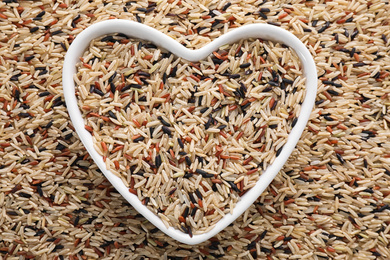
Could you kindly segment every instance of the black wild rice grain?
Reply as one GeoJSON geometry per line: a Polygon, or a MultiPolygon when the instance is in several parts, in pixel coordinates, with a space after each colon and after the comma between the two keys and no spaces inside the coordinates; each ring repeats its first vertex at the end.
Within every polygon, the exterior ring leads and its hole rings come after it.
{"type": "Polygon", "coordinates": [[[185,159],[187,166],[191,166],[192,163],[189,157],[187,156],[185,156],[185,159]]]}
{"type": "Polygon", "coordinates": [[[27,56],[25,57],[25,61],[28,62],[32,60],[34,57],[35,59],[35,55],[30,55],[32,56],[27,56]]]}
{"type": "Polygon", "coordinates": [[[384,42],[386,45],[388,41],[386,36],[387,35],[383,34],[382,33],[381,38],[384,42]]]}
{"type": "Polygon", "coordinates": [[[75,226],[77,226],[79,223],[80,217],[78,216],[76,216],[74,221],[73,224],[75,226]]]}
{"type": "Polygon", "coordinates": [[[146,8],[138,7],[140,8],[136,8],[136,10],[141,12],[145,12],[148,10],[146,8]]]}
{"type": "Polygon", "coordinates": [[[244,74],[246,75],[250,75],[254,72],[251,70],[246,70],[244,74]]]}
{"type": "Polygon", "coordinates": [[[355,28],[351,36],[351,37],[352,42],[355,38],[359,33],[360,32],[356,29],[355,28]]]}
{"type": "Polygon", "coordinates": [[[114,41],[114,37],[112,35],[108,35],[100,39],[101,42],[114,41]]]}
{"type": "Polygon", "coordinates": [[[208,129],[211,125],[211,124],[213,121],[212,117],[210,116],[208,119],[208,120],[205,125],[205,129],[208,129]]]}
{"type": "Polygon", "coordinates": [[[233,181],[232,183],[232,181],[228,181],[228,182],[232,189],[236,192],[241,192],[240,188],[239,190],[237,186],[233,181]]]}
{"type": "Polygon", "coordinates": [[[242,106],[241,105],[241,109],[245,110],[247,108],[251,105],[251,102],[248,102],[248,103],[242,106]]]}
{"type": "Polygon", "coordinates": [[[294,127],[296,124],[298,120],[298,118],[297,117],[293,119],[291,126],[294,127]]]}
{"type": "Polygon", "coordinates": [[[157,168],[159,168],[160,167],[162,163],[160,154],[158,154],[155,158],[155,163],[157,168]]]}
{"type": "Polygon", "coordinates": [[[145,138],[142,136],[139,137],[133,140],[133,142],[140,142],[144,140],[145,138]]]}
{"type": "Polygon", "coordinates": [[[198,199],[202,200],[203,198],[203,197],[199,190],[197,189],[195,189],[195,193],[198,198],[198,199]]]}
{"type": "Polygon", "coordinates": [[[283,78],[282,81],[287,84],[292,84],[295,82],[286,78],[283,78]]]}
{"type": "Polygon", "coordinates": [[[272,21],[267,21],[267,23],[271,25],[278,26],[279,28],[280,24],[272,21]]]}
{"type": "Polygon", "coordinates": [[[162,126],[162,129],[164,133],[169,135],[170,137],[172,134],[172,133],[170,129],[166,126],[164,126],[166,125],[162,126]]]}
{"type": "Polygon", "coordinates": [[[42,10],[44,11],[42,11],[37,15],[35,16],[37,17],[41,17],[45,15],[46,11],[42,10]]]}
{"type": "Polygon", "coordinates": [[[156,7],[151,7],[147,9],[146,12],[147,13],[153,12],[155,8],[156,7]]]}
{"type": "Polygon", "coordinates": [[[114,112],[110,111],[108,111],[109,116],[114,119],[117,120],[117,118],[114,112]]]}
{"type": "Polygon", "coordinates": [[[223,6],[222,11],[226,11],[231,5],[231,3],[229,2],[227,3],[223,6]]]}
{"type": "Polygon", "coordinates": [[[169,193],[169,195],[175,194],[173,193],[178,189],[176,187],[172,189],[169,193]]]}
{"type": "Polygon", "coordinates": [[[141,85],[137,84],[131,84],[130,83],[129,88],[141,89],[143,87],[141,85]]]}
{"type": "Polygon", "coordinates": [[[28,113],[24,113],[22,112],[18,114],[20,117],[27,118],[32,118],[32,116],[28,113]]]}
{"type": "Polygon", "coordinates": [[[325,30],[329,28],[330,24],[330,22],[328,21],[326,21],[325,25],[318,30],[318,33],[323,33],[325,30]]]}
{"type": "Polygon", "coordinates": [[[170,123],[166,122],[161,116],[156,117],[159,119],[157,120],[161,120],[160,121],[164,126],[169,127],[171,126],[170,123]]]}
{"type": "Polygon", "coordinates": [[[241,68],[247,68],[252,64],[250,63],[245,63],[238,66],[241,68]]]}
{"type": "Polygon", "coordinates": [[[138,14],[134,15],[136,16],[136,19],[138,23],[142,23],[142,21],[140,17],[139,18],[138,14]]]}
{"type": "Polygon", "coordinates": [[[21,197],[27,198],[31,198],[32,196],[29,194],[24,192],[20,192],[17,194],[21,197]]]}
{"type": "Polygon", "coordinates": [[[187,217],[189,213],[189,207],[186,207],[184,210],[184,211],[182,215],[184,218],[188,218],[187,217]]]}
{"type": "Polygon", "coordinates": [[[171,73],[170,71],[169,77],[176,77],[176,73],[178,68],[177,67],[176,65],[173,69],[172,67],[171,73]]]}
{"type": "Polygon", "coordinates": [[[10,80],[13,81],[18,81],[19,75],[15,75],[11,77],[10,80]]]}
{"type": "Polygon", "coordinates": [[[110,91],[114,94],[115,94],[116,88],[115,84],[111,82],[110,85],[110,91]]]}
{"type": "Polygon", "coordinates": [[[30,33],[33,33],[39,30],[39,28],[37,25],[36,27],[30,28],[30,33]]]}
{"type": "Polygon", "coordinates": [[[354,62],[353,67],[361,67],[366,65],[368,65],[363,62],[357,62],[359,63],[355,63],[354,62]]]}
{"type": "Polygon", "coordinates": [[[112,76],[109,77],[108,82],[110,82],[111,83],[115,78],[117,76],[117,72],[115,71],[112,76]]]}
{"type": "Polygon", "coordinates": [[[203,108],[200,110],[200,114],[201,112],[202,114],[206,112],[209,108],[207,107],[203,108]]]}
{"type": "Polygon", "coordinates": [[[177,138],[178,142],[178,143],[181,149],[182,148],[183,150],[184,146],[184,145],[181,139],[182,138],[177,138]]]}
{"type": "Polygon", "coordinates": [[[271,86],[267,86],[269,87],[264,88],[262,92],[268,92],[272,90],[273,88],[271,86]]]}
{"type": "Polygon", "coordinates": [[[279,100],[275,100],[275,101],[272,106],[271,109],[271,111],[275,109],[277,105],[278,101],[279,100]]]}
{"type": "Polygon", "coordinates": [[[50,34],[54,36],[55,35],[57,35],[63,33],[63,31],[62,30],[58,30],[53,32],[50,34]]]}
{"type": "Polygon", "coordinates": [[[338,92],[331,89],[328,89],[327,92],[332,95],[338,96],[340,94],[338,92]]]}
{"type": "Polygon", "coordinates": [[[205,171],[200,169],[196,169],[196,170],[195,172],[202,175],[203,178],[209,178],[214,177],[214,174],[210,174],[205,171]]]}
{"type": "Polygon", "coordinates": [[[342,156],[338,153],[336,153],[336,156],[339,161],[343,164],[345,163],[345,161],[342,156]]]}
{"type": "Polygon", "coordinates": [[[279,148],[276,152],[276,156],[279,156],[283,148],[283,146],[279,148]]]}
{"type": "Polygon", "coordinates": [[[260,12],[265,13],[269,13],[270,11],[270,9],[268,8],[260,8],[260,12]]]}
{"type": "Polygon", "coordinates": [[[328,115],[324,115],[324,118],[328,121],[334,121],[334,119],[328,115]]]}
{"type": "Polygon", "coordinates": [[[50,92],[48,91],[44,91],[46,92],[42,92],[37,95],[40,97],[42,97],[50,95],[50,92]]]}
{"type": "Polygon", "coordinates": [[[93,89],[94,93],[95,93],[101,96],[104,96],[104,93],[100,90],[96,88],[93,89]]]}
{"type": "Polygon", "coordinates": [[[191,173],[185,173],[183,177],[183,178],[187,178],[188,179],[192,177],[194,175],[191,173]]]}
{"type": "Polygon", "coordinates": [[[232,74],[228,76],[230,77],[228,78],[236,79],[241,77],[241,75],[239,74],[232,74]]]}

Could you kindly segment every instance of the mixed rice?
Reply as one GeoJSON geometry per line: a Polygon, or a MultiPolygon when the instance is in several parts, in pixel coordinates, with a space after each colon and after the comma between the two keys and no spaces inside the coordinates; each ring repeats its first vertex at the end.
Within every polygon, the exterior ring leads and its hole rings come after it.
{"type": "Polygon", "coordinates": [[[262,1],[140,1],[30,1],[4,0],[0,3],[0,253],[1,259],[266,259],[390,259],[390,132],[389,128],[390,90],[390,37],[389,2],[380,0],[364,1],[262,1]],[[74,131],[67,113],[62,92],[61,69],[66,50],[78,33],[94,22],[115,18],[129,19],[147,24],[172,37],[189,48],[207,43],[230,30],[248,23],[269,23],[285,28],[297,36],[310,50],[316,62],[319,79],[318,96],[309,123],[291,157],[269,187],[249,209],[231,225],[210,240],[196,246],[184,245],[166,236],[138,214],[110,185],[88,155],[74,131]]]}
{"type": "Polygon", "coordinates": [[[183,60],[166,51],[162,51],[153,44],[131,40],[126,35],[107,35],[93,41],[77,66],[78,71],[75,78],[80,107],[85,118],[85,126],[93,135],[94,146],[105,162],[108,169],[123,180],[131,192],[137,195],[139,199],[155,213],[159,215],[167,226],[174,226],[191,235],[209,231],[225,214],[233,211],[235,204],[244,193],[254,186],[259,176],[274,160],[283,148],[291,129],[296,123],[305,92],[305,84],[298,57],[289,48],[259,40],[243,40],[237,44],[222,46],[207,59],[194,63],[183,60]]]}

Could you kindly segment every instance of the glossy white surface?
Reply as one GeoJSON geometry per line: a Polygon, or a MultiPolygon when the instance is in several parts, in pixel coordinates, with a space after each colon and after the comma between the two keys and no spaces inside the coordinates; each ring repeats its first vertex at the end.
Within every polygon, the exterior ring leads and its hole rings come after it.
{"type": "Polygon", "coordinates": [[[107,178],[126,200],[140,213],[163,232],[175,239],[186,244],[198,244],[212,237],[222,230],[231,223],[245,211],[261,194],[271,182],[285,163],[298,141],[306,125],[313,107],[317,90],[317,76],[315,63],[310,53],[301,41],[292,34],[278,27],[266,24],[253,24],[243,26],[223,35],[207,45],[197,50],[189,50],[173,39],[157,30],[142,24],[125,20],[108,20],[91,25],[77,36],[71,45],[66,55],[63,68],[63,87],[67,108],[76,131],[92,158],[107,178]],[[102,157],[96,151],[93,146],[92,136],[84,127],[84,120],[77,104],[73,76],[76,72],[75,66],[92,39],[111,33],[123,33],[131,37],[150,41],[180,57],[190,61],[198,61],[206,57],[223,45],[236,42],[241,39],[250,38],[260,38],[275,41],[286,44],[294,49],[302,62],[306,79],[306,95],[301,110],[301,114],[282,151],[271,166],[261,175],[256,185],[244,195],[236,205],[234,212],[223,217],[210,232],[191,237],[187,234],[173,228],[166,228],[161,219],[147,209],[136,196],[130,193],[122,181],[107,169],[102,157]]]}

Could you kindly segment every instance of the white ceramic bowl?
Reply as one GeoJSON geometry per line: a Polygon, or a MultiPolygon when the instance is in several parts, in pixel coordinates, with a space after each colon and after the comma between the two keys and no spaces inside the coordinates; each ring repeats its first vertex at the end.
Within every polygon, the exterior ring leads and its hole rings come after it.
{"type": "Polygon", "coordinates": [[[94,24],[83,31],[75,38],[66,54],[63,69],[63,87],[67,108],[76,131],[89,153],[106,177],[118,191],[136,210],[157,227],[166,234],[179,241],[191,245],[200,243],[212,237],[225,228],[244,212],[261,194],[271,182],[285,163],[298,141],[306,125],[313,107],[317,90],[317,76],[315,63],[310,53],[301,41],[292,34],[285,30],[275,26],[264,24],[256,24],[246,25],[228,32],[207,45],[197,50],[189,50],[170,37],[146,25],[126,20],[109,20],[94,24]],[[236,205],[232,214],[225,215],[212,230],[205,234],[191,236],[171,227],[167,229],[160,218],[147,209],[136,196],[129,192],[124,183],[107,169],[102,157],[96,151],[93,146],[92,136],[84,127],[84,120],[77,104],[73,76],[76,72],[75,66],[92,39],[111,33],[123,33],[131,37],[149,41],[189,61],[195,62],[205,58],[222,45],[233,43],[246,38],[259,38],[283,43],[293,48],[300,58],[306,79],[306,94],[297,123],[291,132],[287,142],[279,156],[275,160],[261,176],[255,186],[246,193],[236,205]]]}

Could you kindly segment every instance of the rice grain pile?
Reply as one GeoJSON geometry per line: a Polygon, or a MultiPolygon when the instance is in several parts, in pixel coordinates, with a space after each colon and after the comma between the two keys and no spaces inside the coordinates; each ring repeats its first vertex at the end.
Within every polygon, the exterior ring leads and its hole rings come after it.
{"type": "Polygon", "coordinates": [[[0,255],[2,259],[284,259],[389,259],[390,219],[390,116],[390,55],[389,40],[390,35],[389,2],[380,0],[366,1],[208,1],[196,2],[187,0],[177,1],[25,1],[7,0],[0,3],[0,255]],[[287,29],[301,39],[314,56],[319,77],[319,86],[315,109],[297,147],[284,167],[269,187],[249,209],[230,226],[210,240],[196,246],[186,246],[166,236],[138,214],[110,185],[88,155],[74,131],[67,113],[62,92],[61,69],[66,50],[78,33],[91,24],[103,20],[116,18],[129,19],[147,24],[172,37],[189,48],[205,44],[232,29],[248,23],[269,23],[287,29]]]}
{"type": "Polygon", "coordinates": [[[296,123],[304,96],[305,83],[298,58],[293,51],[272,42],[252,41],[243,40],[237,44],[223,46],[206,60],[192,63],[176,57],[150,43],[135,42],[120,34],[105,36],[92,42],[89,48],[81,58],[75,78],[80,107],[85,119],[85,128],[92,132],[95,148],[105,161],[107,169],[120,177],[129,189],[133,193],[156,214],[160,216],[167,227],[172,225],[191,235],[209,231],[227,213],[231,212],[242,195],[256,184],[260,173],[268,167],[280,153],[291,129],[296,123]]]}

